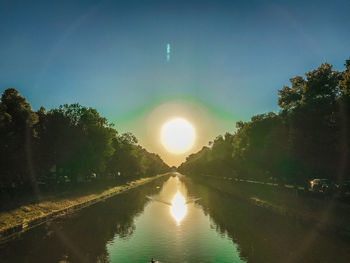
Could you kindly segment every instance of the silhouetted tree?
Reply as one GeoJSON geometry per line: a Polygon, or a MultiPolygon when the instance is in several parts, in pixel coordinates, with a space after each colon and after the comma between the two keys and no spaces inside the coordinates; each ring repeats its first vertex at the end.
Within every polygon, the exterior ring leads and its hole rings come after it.
{"type": "Polygon", "coordinates": [[[47,110],[42,107],[36,112],[32,110],[29,103],[14,89],[7,89],[2,95],[0,103],[0,165],[1,169],[0,178],[0,190],[4,194],[19,192],[25,189],[37,190],[39,184],[54,186],[61,182],[75,184],[79,182],[83,182],[93,174],[97,174],[97,179],[102,180],[120,175],[125,178],[132,178],[144,176],[150,176],[168,171],[169,167],[163,162],[159,156],[148,152],[139,145],[135,136],[130,133],[119,135],[114,127],[94,109],[85,107],[78,104],[63,105],[56,109],[47,110]]]}
{"type": "Polygon", "coordinates": [[[37,113],[33,112],[29,104],[14,88],[8,88],[2,95],[0,105],[0,165],[1,169],[0,176],[0,181],[2,185],[2,188],[30,188],[32,182],[35,178],[35,173],[33,165],[33,160],[34,138],[36,137],[36,133],[33,127],[37,123],[38,119],[37,113]]]}
{"type": "Polygon", "coordinates": [[[247,122],[240,121],[236,123],[236,132],[232,135],[220,136],[210,144],[211,148],[204,148],[196,154],[191,154],[179,168],[181,172],[198,175],[209,174],[216,176],[237,176],[264,180],[273,178],[281,182],[298,183],[302,184],[314,177],[325,177],[339,182],[349,176],[350,148],[348,137],[350,133],[350,102],[350,60],[346,60],[346,70],[342,72],[334,71],[328,63],[323,64],[315,70],[306,73],[304,78],[299,76],[290,79],[291,87],[285,86],[279,91],[278,105],[282,108],[278,114],[271,113],[255,115],[247,122]]]}

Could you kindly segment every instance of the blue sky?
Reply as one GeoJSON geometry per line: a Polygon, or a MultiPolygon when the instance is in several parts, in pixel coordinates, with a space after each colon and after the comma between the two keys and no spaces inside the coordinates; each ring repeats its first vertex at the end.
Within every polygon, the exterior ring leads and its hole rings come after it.
{"type": "MultiPolygon", "coordinates": [[[[350,55],[350,1],[330,1],[151,1],[32,1],[0,0],[0,92],[9,87],[17,88],[28,100],[35,110],[44,105],[47,109],[66,103],[76,102],[93,107],[123,130],[129,127],[123,120],[128,113],[162,98],[192,97],[223,112],[236,116],[231,125],[239,119],[247,120],[254,114],[277,110],[277,92],[290,78],[304,73],[327,61],[342,71],[344,62],[350,55]],[[171,43],[171,60],[166,62],[166,44],[171,43]]],[[[228,128],[226,124],[216,129],[219,134],[228,128]]],[[[137,133],[137,124],[133,123],[132,131],[137,133]]]]}

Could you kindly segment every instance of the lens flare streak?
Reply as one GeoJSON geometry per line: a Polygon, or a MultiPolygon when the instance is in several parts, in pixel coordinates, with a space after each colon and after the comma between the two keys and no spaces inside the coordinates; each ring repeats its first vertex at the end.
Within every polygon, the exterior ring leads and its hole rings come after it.
{"type": "Polygon", "coordinates": [[[171,48],[169,42],[167,45],[166,52],[167,62],[171,61],[170,60],[170,54],[171,48]]]}

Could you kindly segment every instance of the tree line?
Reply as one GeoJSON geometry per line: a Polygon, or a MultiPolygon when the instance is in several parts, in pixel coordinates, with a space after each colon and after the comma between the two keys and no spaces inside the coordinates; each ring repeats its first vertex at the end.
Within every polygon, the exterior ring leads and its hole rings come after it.
{"type": "Polygon", "coordinates": [[[2,195],[25,192],[34,193],[41,184],[47,187],[59,184],[68,184],[74,186],[80,183],[93,180],[105,180],[118,177],[127,178],[138,178],[166,172],[169,168],[158,155],[148,152],[139,145],[135,136],[130,133],[119,134],[113,124],[109,123],[106,118],[100,116],[97,110],[76,104],[66,104],[50,110],[41,107],[38,111],[34,111],[26,100],[19,93],[16,89],[10,88],[4,91],[1,97],[0,107],[0,191],[2,195]]]}
{"type": "Polygon", "coordinates": [[[186,161],[178,168],[181,172],[187,174],[246,178],[258,180],[273,180],[283,183],[289,183],[306,184],[311,178],[327,178],[335,182],[341,182],[350,178],[350,60],[346,60],[344,72],[334,71],[332,65],[325,63],[314,70],[306,73],[305,77],[297,76],[290,79],[290,86],[284,86],[278,93],[278,104],[280,108],[278,113],[271,112],[254,116],[247,122],[240,121],[236,123],[236,130],[233,134],[227,133],[223,136],[219,136],[198,152],[187,157],[186,161]]]}

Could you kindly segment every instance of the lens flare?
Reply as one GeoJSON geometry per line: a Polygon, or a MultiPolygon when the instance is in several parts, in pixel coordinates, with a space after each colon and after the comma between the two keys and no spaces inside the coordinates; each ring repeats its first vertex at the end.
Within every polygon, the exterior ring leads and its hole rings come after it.
{"type": "Polygon", "coordinates": [[[167,47],[167,52],[166,50],[167,58],[167,62],[171,61],[170,60],[170,54],[171,48],[170,50],[170,45],[168,42],[167,47]]]}

